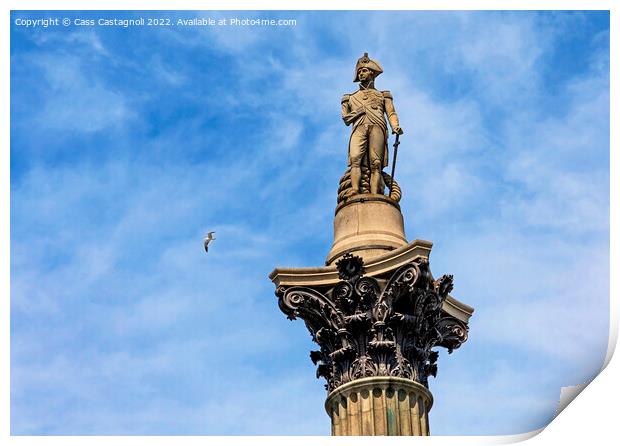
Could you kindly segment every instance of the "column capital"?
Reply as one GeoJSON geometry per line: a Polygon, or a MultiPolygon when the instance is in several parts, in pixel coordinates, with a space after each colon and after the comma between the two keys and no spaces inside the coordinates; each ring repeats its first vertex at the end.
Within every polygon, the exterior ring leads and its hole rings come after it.
{"type": "Polygon", "coordinates": [[[443,307],[452,288],[452,276],[445,275],[436,280],[431,275],[427,258],[419,256],[408,262],[373,277],[366,275],[366,267],[361,257],[347,254],[336,263],[338,278],[333,284],[320,286],[280,285],[276,290],[279,306],[289,319],[303,319],[314,341],[319,345],[320,349],[309,354],[317,369],[317,377],[323,377],[327,380],[326,389],[331,392],[343,385],[361,378],[382,376],[402,378],[414,381],[427,388],[429,376],[436,376],[438,352],[433,348],[442,346],[451,352],[467,340],[468,331],[467,320],[449,313],[443,307]]]}

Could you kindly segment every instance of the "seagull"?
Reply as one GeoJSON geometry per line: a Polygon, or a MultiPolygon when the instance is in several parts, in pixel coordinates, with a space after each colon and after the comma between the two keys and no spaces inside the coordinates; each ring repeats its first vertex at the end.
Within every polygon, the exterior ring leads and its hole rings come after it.
{"type": "Polygon", "coordinates": [[[206,252],[208,253],[208,247],[209,243],[213,240],[215,240],[214,236],[213,238],[214,231],[207,233],[207,237],[204,240],[204,247],[206,252]]]}

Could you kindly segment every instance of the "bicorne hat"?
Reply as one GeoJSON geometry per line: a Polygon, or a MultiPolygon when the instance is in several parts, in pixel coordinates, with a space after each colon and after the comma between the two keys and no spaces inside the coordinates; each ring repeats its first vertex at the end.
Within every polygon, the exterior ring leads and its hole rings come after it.
{"type": "Polygon", "coordinates": [[[375,77],[381,74],[383,70],[378,62],[370,59],[368,56],[368,53],[364,53],[364,55],[358,60],[356,65],[355,72],[354,82],[359,82],[358,73],[359,69],[365,67],[371,70],[375,73],[375,77]]]}

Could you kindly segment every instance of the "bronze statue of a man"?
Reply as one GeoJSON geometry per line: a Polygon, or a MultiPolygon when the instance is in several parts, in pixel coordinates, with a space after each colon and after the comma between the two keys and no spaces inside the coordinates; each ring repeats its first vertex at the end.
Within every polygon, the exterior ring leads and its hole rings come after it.
{"type": "Polygon", "coordinates": [[[361,193],[360,187],[361,179],[361,167],[363,163],[369,164],[370,172],[370,194],[383,193],[384,184],[381,170],[388,165],[388,157],[387,142],[388,138],[386,116],[393,134],[402,134],[390,91],[377,91],[374,86],[374,79],[383,72],[380,64],[376,61],[369,59],[367,52],[363,56],[357,61],[354,82],[359,82],[359,90],[352,94],[345,94],[342,99],[342,116],[344,123],[348,126],[353,124],[349,145],[348,163],[351,171],[350,176],[354,193],[361,193]]]}

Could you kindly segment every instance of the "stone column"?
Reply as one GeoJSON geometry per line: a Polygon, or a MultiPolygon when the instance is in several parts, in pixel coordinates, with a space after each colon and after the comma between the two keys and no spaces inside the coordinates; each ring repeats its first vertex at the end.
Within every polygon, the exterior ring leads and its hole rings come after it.
{"type": "Polygon", "coordinates": [[[424,386],[411,380],[393,377],[371,377],[355,380],[343,385],[333,391],[328,395],[325,405],[326,410],[332,421],[332,435],[338,436],[355,435],[378,436],[422,436],[429,435],[428,413],[433,403],[432,395],[424,386]]]}
{"type": "Polygon", "coordinates": [[[435,279],[431,273],[428,259],[432,244],[420,239],[407,244],[400,208],[394,200],[378,194],[358,194],[338,204],[334,221],[334,241],[324,268],[276,268],[269,277],[275,283],[279,306],[289,319],[302,319],[320,350],[310,351],[310,358],[317,367],[317,377],[325,378],[327,391],[326,410],[332,420],[332,435],[429,435],[428,415],[433,399],[428,387],[428,378],[437,374],[438,347],[444,347],[450,353],[467,340],[468,321],[474,309],[450,296],[453,278],[448,274],[435,279]]]}

